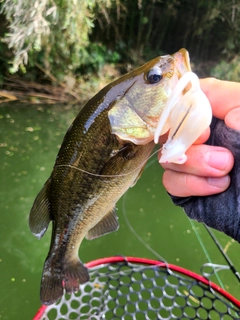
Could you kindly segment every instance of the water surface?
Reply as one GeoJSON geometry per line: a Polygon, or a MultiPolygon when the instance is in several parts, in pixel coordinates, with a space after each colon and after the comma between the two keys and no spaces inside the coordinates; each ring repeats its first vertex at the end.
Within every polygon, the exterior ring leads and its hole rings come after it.
{"type": "MultiPolygon", "coordinates": [[[[28,226],[28,215],[35,197],[50,174],[57,153],[65,132],[78,112],[80,106],[48,105],[28,105],[13,103],[9,103],[0,107],[0,164],[1,168],[0,217],[0,320],[31,319],[40,306],[39,297],[39,287],[43,264],[48,250],[50,238],[50,231],[39,241],[30,232],[28,226]]],[[[197,223],[193,226],[181,209],[174,206],[168,196],[161,183],[162,170],[157,162],[157,156],[153,156],[150,160],[141,178],[135,187],[130,189],[118,203],[118,213],[120,225],[120,229],[116,232],[92,241],[84,240],[80,249],[81,259],[85,262],[102,257],[114,255],[128,255],[158,259],[162,257],[169,262],[189,269],[198,273],[202,265],[210,260],[217,264],[225,264],[224,260],[213,242],[202,225],[197,223]],[[152,248],[157,254],[150,252],[146,245],[152,248]],[[198,239],[194,230],[198,231],[198,239]],[[129,224],[133,227],[134,231],[130,228],[129,224]]],[[[225,247],[236,268],[240,271],[239,244],[215,230],[215,234],[223,247],[225,247]]],[[[219,272],[220,279],[229,292],[240,299],[240,287],[231,272],[228,270],[219,272]]],[[[211,278],[219,284],[217,278],[211,278]]]]}

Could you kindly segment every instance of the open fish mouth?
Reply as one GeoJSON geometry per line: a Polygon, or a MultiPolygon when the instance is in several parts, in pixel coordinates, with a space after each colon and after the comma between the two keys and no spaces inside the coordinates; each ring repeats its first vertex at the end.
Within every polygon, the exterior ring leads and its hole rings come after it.
{"type": "Polygon", "coordinates": [[[159,162],[171,162],[181,164],[187,161],[187,157],[185,152],[208,127],[210,125],[212,118],[212,111],[211,106],[206,96],[201,89],[198,77],[195,73],[188,71],[183,74],[177,83],[167,101],[166,105],[161,114],[154,136],[154,142],[158,143],[160,136],[164,133],[164,128],[167,122],[170,128],[170,129],[167,141],[162,148],[162,153],[159,162]]]}
{"type": "Polygon", "coordinates": [[[145,74],[142,81],[146,91],[143,106],[138,98],[137,94],[132,95],[131,91],[134,91],[134,82],[123,97],[117,101],[108,113],[112,134],[114,134],[121,140],[126,141],[130,141],[136,145],[145,145],[153,140],[158,143],[159,137],[169,131],[168,140],[163,146],[160,162],[172,162],[181,164],[187,160],[186,151],[197,139],[211,123],[212,113],[210,103],[200,87],[198,76],[191,71],[189,55],[186,49],[182,49],[171,55],[157,57],[151,65],[147,64],[143,66],[145,74]],[[134,95],[136,104],[128,103],[133,100],[134,95]],[[151,96],[147,94],[151,90],[151,96]]]}

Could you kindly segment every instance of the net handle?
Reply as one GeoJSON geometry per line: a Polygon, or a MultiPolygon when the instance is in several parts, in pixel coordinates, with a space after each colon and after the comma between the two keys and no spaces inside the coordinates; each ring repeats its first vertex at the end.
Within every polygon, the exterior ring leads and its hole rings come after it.
{"type": "MultiPolygon", "coordinates": [[[[112,256],[110,257],[102,258],[91,261],[85,264],[86,267],[91,269],[98,266],[106,264],[110,264],[123,262],[148,265],[153,265],[171,270],[187,276],[196,280],[210,287],[236,306],[236,307],[240,308],[240,301],[220,287],[216,284],[210,281],[206,278],[196,273],[181,267],[161,261],[144,258],[135,257],[127,256],[128,257],[120,256],[112,256]]],[[[42,305],[32,320],[40,320],[48,306],[42,305]]]]}

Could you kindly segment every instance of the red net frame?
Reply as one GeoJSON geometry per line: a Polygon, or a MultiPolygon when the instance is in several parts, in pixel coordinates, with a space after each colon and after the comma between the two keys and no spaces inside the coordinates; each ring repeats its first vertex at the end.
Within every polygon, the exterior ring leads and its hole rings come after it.
{"type": "Polygon", "coordinates": [[[220,287],[203,276],[181,267],[152,259],[133,257],[114,256],[95,260],[85,264],[89,269],[91,279],[89,283],[84,285],[80,285],[80,293],[69,295],[65,294],[57,304],[49,306],[42,305],[32,320],[64,319],[163,319],[221,319],[225,320],[234,319],[240,319],[240,301],[220,287]],[[133,300],[133,295],[138,296],[138,301],[135,297],[133,300]],[[155,306],[151,302],[155,300],[155,306]],[[149,272],[153,272],[149,277],[149,272]]]}

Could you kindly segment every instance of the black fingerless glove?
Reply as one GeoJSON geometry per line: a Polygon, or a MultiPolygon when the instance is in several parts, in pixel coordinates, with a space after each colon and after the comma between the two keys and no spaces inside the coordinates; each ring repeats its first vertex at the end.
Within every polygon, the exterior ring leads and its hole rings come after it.
{"type": "Polygon", "coordinates": [[[211,125],[211,134],[207,144],[210,145],[225,147],[233,153],[234,157],[234,166],[230,173],[231,182],[229,188],[225,191],[217,195],[205,196],[178,197],[170,195],[175,205],[181,206],[189,217],[205,224],[211,227],[223,232],[239,242],[240,242],[240,131],[233,130],[225,125],[224,121],[214,118],[213,119],[211,125]]]}

